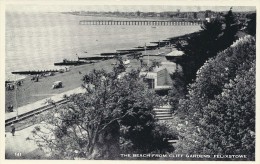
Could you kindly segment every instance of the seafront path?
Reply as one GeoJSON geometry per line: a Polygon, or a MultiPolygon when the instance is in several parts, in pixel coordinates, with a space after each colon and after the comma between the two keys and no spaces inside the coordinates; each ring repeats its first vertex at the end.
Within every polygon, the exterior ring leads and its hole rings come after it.
{"type": "MultiPolygon", "coordinates": [[[[5,146],[6,158],[18,159],[25,158],[36,158],[36,156],[42,154],[43,152],[39,154],[39,150],[35,154],[35,152],[38,148],[36,144],[33,140],[28,140],[27,137],[31,138],[32,134],[32,131],[36,125],[35,125],[27,127],[21,130],[16,131],[14,136],[13,137],[10,131],[11,130],[6,129],[5,140],[5,146]]],[[[69,95],[73,94],[82,93],[85,91],[83,88],[79,87],[78,88],[52,96],[52,97],[40,100],[30,104],[17,108],[14,112],[8,113],[5,114],[5,120],[11,119],[12,118],[16,118],[17,114],[17,110],[18,112],[18,119],[20,114],[21,115],[32,112],[32,111],[43,107],[48,105],[47,100],[50,99],[54,102],[58,102],[63,100],[65,95],[69,96],[69,95]]]]}
{"type": "Polygon", "coordinates": [[[84,89],[80,87],[77,88],[72,90],[71,90],[58,94],[55,95],[51,97],[40,100],[30,104],[19,107],[15,109],[14,108],[14,112],[6,113],[5,116],[5,120],[6,120],[17,117],[17,115],[19,120],[19,115],[24,115],[22,114],[28,113],[36,109],[41,108],[48,105],[48,100],[50,100],[50,99],[54,102],[58,102],[64,100],[64,95],[66,95],[68,96],[73,94],[82,93],[84,92],[84,89]]]}
{"type": "Polygon", "coordinates": [[[33,140],[27,140],[28,136],[30,138],[32,135],[32,131],[36,125],[34,125],[24,129],[16,131],[14,137],[10,132],[6,132],[5,137],[5,158],[8,159],[28,159],[35,158],[35,156],[43,156],[44,153],[38,150],[38,146],[36,144],[33,140]]]}

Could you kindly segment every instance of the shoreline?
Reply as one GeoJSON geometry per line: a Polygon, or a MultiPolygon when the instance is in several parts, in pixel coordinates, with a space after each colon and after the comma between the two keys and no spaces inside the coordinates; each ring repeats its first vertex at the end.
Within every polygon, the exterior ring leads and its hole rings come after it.
{"type": "MultiPolygon", "coordinates": [[[[99,69],[97,70],[103,69],[107,71],[112,71],[114,65],[112,64],[116,62],[116,59],[108,59],[110,60],[101,61],[96,63],[70,67],[70,71],[62,73],[57,73],[53,76],[40,77],[38,82],[31,81],[31,76],[29,75],[23,79],[23,82],[21,86],[17,86],[17,88],[13,90],[7,91],[6,89],[5,96],[5,110],[7,113],[7,107],[12,105],[14,109],[34,102],[43,99],[50,97],[53,95],[68,91],[76,88],[82,85],[82,77],[94,69],[99,69]],[[52,89],[52,86],[55,81],[63,81],[64,87],[56,89],[52,89]]],[[[131,59],[131,68],[135,68],[139,67],[140,63],[137,59],[131,59]]],[[[158,50],[150,50],[146,53],[153,54],[157,54],[158,50]]],[[[172,51],[164,47],[159,50],[160,51],[172,51]]],[[[149,57],[150,61],[151,61],[159,57],[150,56],[152,57],[149,57]]],[[[143,59],[146,62],[148,58],[146,55],[143,59]]],[[[161,58],[156,60],[167,60],[160,57],[161,58]]],[[[124,55],[123,58],[127,58],[124,55]]]]}
{"type": "MultiPolygon", "coordinates": [[[[168,40],[172,42],[175,42],[180,39],[185,39],[190,36],[195,35],[196,35],[197,32],[191,32],[193,33],[189,33],[184,35],[172,37],[168,37],[165,39],[163,40],[168,40]]],[[[8,81],[12,82],[16,82],[20,80],[25,80],[23,79],[29,78],[32,76],[30,75],[26,75],[16,74],[16,75],[15,79],[13,79],[9,77],[5,77],[5,82],[9,82],[8,81]]],[[[70,68],[68,69],[75,67],[73,66],[55,66],[57,70],[64,69],[66,68],[64,67],[70,68]]],[[[157,44],[153,41],[152,41],[147,44],[151,45],[155,45],[157,44]]],[[[101,54],[103,53],[98,53],[100,54],[93,54],[90,56],[96,56],[94,55],[102,56],[101,54]]],[[[134,49],[137,47],[132,47],[130,48],[126,48],[129,49],[134,49]]],[[[26,71],[38,71],[36,70],[23,70],[26,71]]],[[[154,50],[147,50],[147,52],[150,51],[156,51],[156,49],[154,50]]],[[[161,47],[160,48],[166,47],[165,46],[165,45],[161,47]]],[[[113,53],[115,53],[119,50],[117,50],[113,53]]],[[[82,56],[80,57],[84,57],[86,56],[82,56]]],[[[140,51],[143,52],[145,51],[140,51]]],[[[125,55],[120,55],[123,56],[125,55]]],[[[98,61],[99,62],[102,60],[98,61]]],[[[140,45],[139,47],[141,47],[140,45]]]]}
{"type": "MultiPolygon", "coordinates": [[[[108,60],[100,61],[96,63],[89,64],[78,66],[73,66],[69,67],[69,71],[62,73],[57,73],[53,76],[40,77],[38,82],[31,81],[32,76],[28,75],[24,76],[22,85],[11,91],[6,90],[5,95],[5,111],[7,112],[8,106],[12,105],[14,109],[37,101],[43,99],[50,97],[55,94],[59,94],[66,91],[77,88],[82,85],[82,77],[94,69],[103,69],[107,71],[112,71],[114,65],[112,64],[117,61],[114,59],[110,59],[108,60]],[[53,82],[62,80],[64,87],[56,89],[52,89],[53,82]]],[[[160,48],[160,50],[157,49],[153,50],[147,50],[145,54],[154,55],[156,56],[150,56],[148,60],[155,60],[159,61],[162,60],[167,61],[165,57],[157,57],[156,55],[160,51],[168,51],[168,53],[172,51],[172,46],[170,49],[165,46],[160,48]]],[[[195,33],[190,33],[185,35],[166,38],[174,41],[182,38],[188,35],[192,35],[195,33]]],[[[140,62],[135,59],[131,59],[131,63],[135,63],[131,68],[137,68],[140,62]]],[[[147,62],[148,56],[143,56],[143,60],[147,62]]],[[[126,55],[122,55],[123,58],[126,58],[126,55]]]]}

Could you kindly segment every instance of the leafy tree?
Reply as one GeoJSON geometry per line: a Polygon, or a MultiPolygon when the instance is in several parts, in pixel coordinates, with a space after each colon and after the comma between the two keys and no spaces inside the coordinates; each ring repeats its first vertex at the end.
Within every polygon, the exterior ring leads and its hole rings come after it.
{"type": "Polygon", "coordinates": [[[40,147],[51,150],[52,154],[55,158],[70,159],[76,158],[99,159],[114,159],[118,158],[119,152],[125,145],[126,151],[130,148],[137,150],[139,149],[147,151],[157,150],[156,145],[151,145],[150,143],[155,127],[155,120],[152,110],[155,106],[160,105],[161,100],[153,91],[149,89],[139,76],[139,71],[134,70],[122,77],[118,79],[118,72],[114,71],[109,73],[103,70],[93,70],[91,73],[83,77],[84,87],[86,92],[82,94],[78,94],[68,97],[68,103],[60,107],[50,111],[44,116],[39,117],[46,126],[37,126],[33,132],[35,139],[40,147]]]}
{"type": "Polygon", "coordinates": [[[125,72],[126,68],[125,64],[124,66],[123,58],[120,56],[116,56],[117,62],[118,63],[114,68],[113,66],[113,70],[115,73],[117,75],[123,72],[125,72]]]}
{"type": "Polygon", "coordinates": [[[193,18],[196,19],[198,19],[197,13],[195,11],[193,14],[193,18]]]}
{"type": "Polygon", "coordinates": [[[248,159],[254,159],[255,139],[255,75],[255,66],[253,63],[252,66],[249,70],[244,70],[238,73],[236,78],[225,85],[223,92],[219,95],[204,108],[204,116],[201,120],[200,123],[202,127],[204,135],[208,136],[212,141],[207,146],[213,150],[211,151],[221,154],[243,154],[248,156],[248,159]]]}
{"type": "Polygon", "coordinates": [[[232,11],[232,6],[226,15],[224,15],[224,22],[225,28],[224,28],[222,37],[219,40],[218,46],[219,45],[221,50],[223,50],[227,48],[237,39],[236,35],[240,27],[235,16],[232,11]]]}
{"type": "Polygon", "coordinates": [[[162,65],[161,62],[154,60],[152,60],[152,62],[151,66],[148,66],[148,71],[153,71],[157,66],[158,68],[162,65]]]}
{"type": "Polygon", "coordinates": [[[248,156],[247,160],[254,160],[255,136],[255,54],[256,52],[255,37],[247,36],[237,41],[229,48],[218,54],[216,57],[209,60],[203,65],[197,73],[197,77],[195,82],[191,84],[188,93],[187,98],[180,101],[178,112],[178,117],[189,122],[189,126],[183,128],[178,130],[180,135],[181,141],[177,147],[177,152],[184,151],[196,153],[209,154],[244,154],[248,156]],[[188,144],[190,146],[190,150],[186,149],[188,144]]]}
{"type": "Polygon", "coordinates": [[[137,16],[140,16],[141,14],[140,10],[139,12],[138,10],[136,13],[137,16]]]}
{"type": "Polygon", "coordinates": [[[225,49],[231,45],[236,39],[236,34],[239,28],[239,26],[231,9],[231,8],[225,16],[224,14],[224,21],[221,21],[218,17],[210,22],[205,21],[201,27],[202,29],[198,34],[187,38],[186,39],[187,44],[183,45],[178,43],[176,48],[184,52],[183,58],[179,62],[180,65],[182,65],[185,79],[185,83],[188,84],[192,82],[196,77],[196,73],[198,70],[208,59],[217,55],[217,53],[225,49]]]}
{"type": "Polygon", "coordinates": [[[185,85],[183,82],[184,80],[183,73],[177,71],[175,72],[171,75],[172,82],[172,86],[171,90],[169,90],[168,94],[169,98],[169,102],[173,109],[178,109],[178,106],[179,100],[184,98],[185,96],[186,91],[187,93],[185,85]]]}
{"type": "Polygon", "coordinates": [[[197,70],[201,67],[208,58],[211,57],[215,56],[219,50],[219,48],[217,42],[219,37],[222,32],[222,24],[219,19],[216,19],[210,22],[205,21],[202,26],[201,25],[202,29],[198,34],[193,36],[186,39],[187,44],[186,45],[182,45],[178,44],[176,49],[182,50],[184,53],[183,59],[179,61],[179,64],[182,65],[184,74],[185,80],[184,82],[187,84],[192,82],[192,80],[196,78],[196,74],[197,70]]]}
{"type": "Polygon", "coordinates": [[[255,36],[256,32],[256,13],[253,13],[247,16],[247,17],[249,20],[247,23],[246,29],[247,33],[253,36],[255,36]]]}
{"type": "Polygon", "coordinates": [[[236,24],[236,19],[232,11],[232,6],[226,15],[224,15],[225,19],[225,21],[224,21],[226,26],[226,30],[227,29],[236,24]]]}
{"type": "Polygon", "coordinates": [[[214,19],[210,22],[204,21],[204,22],[201,27],[203,29],[202,33],[204,33],[205,37],[208,37],[208,39],[216,39],[222,31],[222,22],[218,19],[214,19]]]}

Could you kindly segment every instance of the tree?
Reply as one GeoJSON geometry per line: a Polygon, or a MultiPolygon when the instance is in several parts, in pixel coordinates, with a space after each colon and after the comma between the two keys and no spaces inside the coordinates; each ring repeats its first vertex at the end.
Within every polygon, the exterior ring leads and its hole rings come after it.
{"type": "Polygon", "coordinates": [[[202,27],[201,25],[202,30],[196,35],[186,38],[187,45],[177,44],[177,48],[185,53],[179,63],[183,68],[184,75],[186,85],[190,84],[196,77],[196,73],[203,64],[210,58],[216,56],[218,52],[222,51],[229,47],[237,38],[236,34],[238,33],[239,25],[236,20],[231,8],[225,16],[224,14],[224,22],[218,18],[215,19],[210,22],[204,21],[202,27]]]}
{"type": "Polygon", "coordinates": [[[193,18],[196,19],[198,19],[197,12],[194,12],[193,14],[193,18]]]}
{"type": "Polygon", "coordinates": [[[219,39],[219,43],[218,44],[221,50],[223,50],[227,48],[237,39],[238,39],[236,35],[239,29],[239,22],[238,24],[237,20],[232,11],[232,7],[231,7],[227,14],[224,15],[224,22],[225,28],[224,28],[222,37],[219,39]]]}
{"type": "Polygon", "coordinates": [[[136,13],[137,16],[140,16],[141,14],[140,10],[139,12],[138,10],[136,13]]]}
{"type": "Polygon", "coordinates": [[[67,98],[68,103],[60,107],[50,111],[44,116],[39,117],[46,126],[44,128],[37,126],[33,132],[35,139],[40,146],[51,150],[52,154],[55,158],[70,159],[78,157],[89,159],[116,159],[120,153],[120,145],[130,145],[136,149],[141,149],[143,146],[147,148],[152,147],[156,149],[154,145],[150,145],[149,141],[155,126],[154,116],[152,110],[155,106],[159,105],[161,101],[154,91],[149,89],[139,76],[139,71],[133,70],[121,78],[118,78],[119,71],[115,71],[108,73],[103,70],[94,70],[83,77],[83,86],[87,91],[82,94],[77,94],[67,98]]]}
{"type": "Polygon", "coordinates": [[[227,49],[220,53],[215,57],[208,60],[198,71],[196,81],[190,85],[187,97],[179,101],[178,117],[189,122],[189,126],[186,128],[182,128],[179,132],[181,140],[176,148],[178,152],[186,151],[186,153],[194,152],[191,153],[214,154],[245,154],[248,158],[244,160],[254,160],[255,138],[255,63],[256,51],[255,38],[251,36],[247,36],[238,40],[227,49]],[[187,145],[189,145],[189,149],[187,149],[187,145]]]}
{"type": "Polygon", "coordinates": [[[113,70],[116,75],[118,75],[123,72],[125,72],[126,68],[125,64],[124,66],[123,58],[120,56],[116,56],[117,61],[117,65],[113,67],[113,70]]]}
{"type": "Polygon", "coordinates": [[[177,110],[178,108],[179,100],[184,98],[185,97],[185,93],[188,92],[184,89],[186,89],[185,85],[186,84],[182,82],[184,81],[183,73],[177,71],[175,72],[171,75],[172,82],[172,86],[171,91],[170,89],[168,94],[169,98],[169,102],[173,109],[177,110]]]}
{"type": "Polygon", "coordinates": [[[236,20],[234,15],[232,11],[232,6],[226,15],[224,15],[225,19],[225,22],[224,20],[226,27],[226,29],[230,28],[232,25],[236,24],[236,20]]]}
{"type": "Polygon", "coordinates": [[[256,34],[256,13],[251,13],[253,14],[247,15],[247,17],[249,20],[247,23],[246,29],[247,33],[253,36],[256,34]]]}
{"type": "Polygon", "coordinates": [[[207,59],[216,55],[219,50],[218,43],[219,36],[221,35],[222,31],[222,24],[219,19],[216,19],[210,22],[204,21],[202,27],[201,25],[202,29],[198,34],[193,36],[186,39],[187,44],[183,45],[177,44],[177,49],[178,49],[184,52],[184,54],[182,58],[179,62],[183,69],[184,76],[185,81],[184,81],[186,85],[192,82],[196,77],[196,73],[199,68],[204,64],[207,59]]]}

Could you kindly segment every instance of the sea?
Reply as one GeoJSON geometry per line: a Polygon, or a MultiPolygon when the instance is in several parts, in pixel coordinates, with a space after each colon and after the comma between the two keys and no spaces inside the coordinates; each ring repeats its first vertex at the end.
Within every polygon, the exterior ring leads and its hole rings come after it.
{"type": "Polygon", "coordinates": [[[14,71],[43,70],[54,69],[58,69],[58,67],[54,66],[54,62],[60,62],[64,59],[77,60],[77,57],[93,56],[97,54],[108,52],[115,52],[120,49],[127,49],[139,46],[149,45],[151,42],[163,40],[168,38],[182,35],[200,30],[200,26],[156,26],[156,28],[151,26],[123,25],[79,25],[79,20],[102,20],[106,19],[113,20],[117,19],[132,20],[128,18],[114,18],[90,16],[82,16],[60,13],[22,12],[6,12],[5,37],[5,80],[15,80],[24,78],[24,76],[10,74],[14,71]]]}

